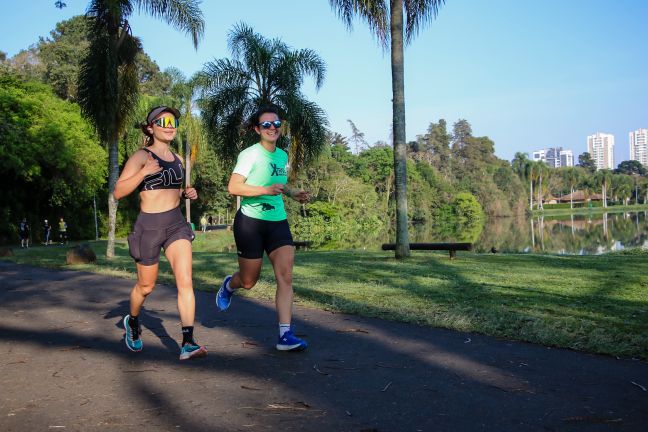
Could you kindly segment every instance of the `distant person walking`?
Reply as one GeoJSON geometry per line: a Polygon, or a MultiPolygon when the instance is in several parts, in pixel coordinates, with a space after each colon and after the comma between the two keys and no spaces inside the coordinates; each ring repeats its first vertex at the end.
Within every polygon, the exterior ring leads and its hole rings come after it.
{"type": "Polygon", "coordinates": [[[197,192],[192,186],[182,190],[185,173],[182,158],[173,152],[170,146],[176,135],[180,116],[179,111],[170,107],[160,106],[152,109],[141,126],[142,132],[146,135],[144,147],[131,155],[126,164],[115,187],[114,198],[120,199],[138,189],[141,210],[132,232],[128,237],[129,251],[137,265],[137,281],[130,295],[130,313],[124,317],[125,342],[129,350],[137,352],[143,349],[140,326],[140,313],[146,298],[153,291],[157,279],[160,254],[162,247],[174,274],[178,292],[178,306],[182,328],[182,340],[179,359],[184,360],[206,356],[208,351],[194,340],[195,300],[192,282],[192,251],[193,231],[185,220],[179,207],[181,198],[194,200],[198,198],[197,192]]]}
{"type": "Polygon", "coordinates": [[[21,248],[28,248],[29,246],[30,227],[28,222],[26,218],[23,218],[19,225],[19,234],[21,242],[21,248]]]}
{"type": "Polygon", "coordinates": [[[210,215],[209,214],[208,220],[208,224],[209,226],[213,225],[213,217],[210,215]]]}
{"type": "Polygon", "coordinates": [[[43,227],[44,235],[44,243],[47,247],[50,241],[51,229],[51,225],[46,218],[44,221],[43,227]]]}
{"type": "Polygon", "coordinates": [[[61,217],[58,225],[59,239],[60,244],[67,244],[67,230],[68,226],[63,217],[61,217]]]}
{"type": "Polygon", "coordinates": [[[268,256],[273,268],[277,283],[275,301],[278,318],[279,335],[275,349],[283,351],[302,350],[308,347],[307,342],[294,335],[291,325],[293,300],[292,278],[294,259],[294,243],[287,219],[281,193],[301,203],[305,203],[309,198],[309,194],[303,190],[286,186],[287,180],[288,154],[275,145],[281,134],[282,122],[279,117],[277,108],[273,106],[259,108],[251,120],[251,125],[259,136],[260,141],[241,152],[229,181],[228,188],[230,194],[242,197],[241,206],[234,219],[234,234],[238,257],[239,271],[225,278],[217,294],[216,301],[218,308],[223,311],[229,308],[234,290],[241,288],[250,289],[256,284],[260,276],[264,251],[268,256]]]}
{"type": "Polygon", "coordinates": [[[201,229],[203,233],[205,233],[207,228],[207,218],[203,215],[200,220],[201,229]]]}

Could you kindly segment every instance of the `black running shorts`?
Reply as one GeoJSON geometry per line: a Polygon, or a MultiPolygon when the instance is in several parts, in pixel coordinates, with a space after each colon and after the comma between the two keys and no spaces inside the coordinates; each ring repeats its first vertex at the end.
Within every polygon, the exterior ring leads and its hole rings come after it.
{"type": "Polygon", "coordinates": [[[159,260],[161,248],[166,249],[173,241],[184,239],[192,241],[195,236],[190,226],[184,219],[179,207],[165,212],[157,213],[147,213],[141,212],[137,219],[132,233],[128,235],[129,253],[136,263],[147,266],[157,264],[159,260]]]}
{"type": "Polygon", "coordinates": [[[239,210],[235,216],[233,230],[238,256],[242,258],[253,259],[258,259],[263,257],[263,251],[269,254],[276,249],[282,246],[294,246],[292,235],[287,220],[277,221],[267,221],[246,216],[239,210]]]}

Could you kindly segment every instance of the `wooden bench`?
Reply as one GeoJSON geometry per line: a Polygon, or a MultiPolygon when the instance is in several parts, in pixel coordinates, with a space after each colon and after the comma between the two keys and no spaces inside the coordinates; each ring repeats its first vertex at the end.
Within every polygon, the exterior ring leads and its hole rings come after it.
{"type": "Polygon", "coordinates": [[[293,241],[295,247],[298,249],[308,250],[312,244],[312,242],[310,241],[293,241]]]}
{"type": "MultiPolygon", "coordinates": [[[[454,259],[456,256],[456,251],[460,250],[463,251],[467,251],[472,250],[474,244],[470,243],[409,243],[410,250],[445,250],[449,251],[449,255],[450,259],[454,259]]],[[[382,245],[382,250],[395,250],[395,243],[386,243],[382,245]]]]}

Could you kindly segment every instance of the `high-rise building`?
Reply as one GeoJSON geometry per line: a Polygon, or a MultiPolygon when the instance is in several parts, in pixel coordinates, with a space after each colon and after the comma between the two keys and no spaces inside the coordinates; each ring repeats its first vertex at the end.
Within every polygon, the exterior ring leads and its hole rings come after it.
{"type": "Polygon", "coordinates": [[[639,129],[629,133],[630,155],[630,160],[636,160],[646,167],[648,167],[648,129],[639,129]]]}
{"type": "Polygon", "coordinates": [[[554,147],[550,148],[542,149],[533,152],[533,161],[542,161],[552,168],[558,168],[564,166],[573,166],[573,154],[571,150],[565,150],[561,147],[554,147]]]}
{"type": "Polygon", "coordinates": [[[597,169],[614,169],[614,136],[611,134],[596,132],[595,134],[587,137],[587,141],[588,151],[595,163],[597,169]]]}
{"type": "Polygon", "coordinates": [[[561,166],[560,162],[560,152],[562,151],[562,147],[552,147],[554,148],[549,148],[545,150],[546,158],[546,162],[548,166],[553,168],[557,168],[561,166]]]}
{"type": "Polygon", "coordinates": [[[574,165],[574,159],[572,150],[562,150],[559,155],[560,165],[562,167],[573,167],[574,165]]]}

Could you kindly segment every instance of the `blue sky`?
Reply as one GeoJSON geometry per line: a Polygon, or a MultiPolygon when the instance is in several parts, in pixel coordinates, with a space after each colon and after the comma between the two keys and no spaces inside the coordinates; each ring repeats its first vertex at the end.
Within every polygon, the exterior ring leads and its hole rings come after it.
{"type": "MultiPolygon", "coordinates": [[[[547,146],[560,146],[573,150],[576,156],[586,150],[586,136],[597,131],[615,134],[617,163],[628,158],[628,131],[648,127],[648,25],[648,2],[637,0],[544,0],[448,0],[437,18],[422,30],[405,51],[407,140],[425,132],[430,122],[443,118],[451,125],[461,117],[471,122],[475,136],[488,136],[495,141],[496,155],[510,160],[516,151],[530,152],[547,146]]],[[[189,76],[200,70],[207,61],[228,56],[226,37],[234,24],[244,22],[266,37],[278,37],[294,48],[309,48],[318,52],[327,65],[327,76],[323,88],[317,93],[309,81],[305,87],[305,93],[327,111],[332,130],[347,136],[352,133],[346,119],[351,119],[365,135],[369,143],[389,139],[391,120],[391,75],[389,54],[380,48],[364,23],[357,21],[349,32],[329,7],[328,0],[225,1],[205,0],[201,5],[206,23],[205,36],[196,52],[189,38],[156,20],[135,13],[131,20],[132,32],[142,39],[145,50],[163,69],[173,65],[189,76]]],[[[84,12],[88,1],[66,0],[67,8],[55,9],[53,0],[12,1],[0,0],[2,5],[0,48],[11,56],[49,34],[56,22],[84,12]]]]}

